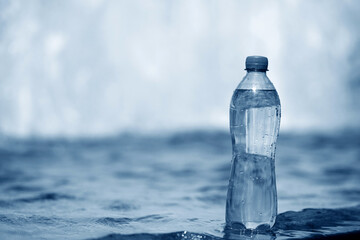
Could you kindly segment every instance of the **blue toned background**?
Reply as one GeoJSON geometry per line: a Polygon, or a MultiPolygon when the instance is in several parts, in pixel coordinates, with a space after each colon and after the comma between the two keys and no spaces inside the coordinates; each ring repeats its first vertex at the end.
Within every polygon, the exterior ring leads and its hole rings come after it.
{"type": "Polygon", "coordinates": [[[244,62],[247,55],[263,55],[269,58],[269,76],[279,93],[282,106],[282,116],[276,163],[279,204],[279,215],[273,233],[262,237],[271,239],[304,238],[317,234],[345,234],[360,230],[360,167],[360,73],[360,2],[354,1],[105,1],[98,0],[85,1],[12,1],[0,0],[0,239],[111,239],[210,239],[233,238],[223,233],[226,191],[231,157],[231,145],[228,127],[228,109],[232,93],[244,74],[244,62]]]}
{"type": "Polygon", "coordinates": [[[246,56],[258,54],[267,56],[270,61],[269,76],[280,94],[283,113],[281,130],[332,130],[360,126],[360,101],[357,95],[360,90],[359,70],[360,64],[360,42],[359,17],[360,4],[355,1],[319,1],[313,2],[293,1],[168,1],[1,1],[0,72],[1,76],[0,95],[0,127],[3,134],[21,136],[98,136],[110,135],[125,131],[167,131],[199,128],[228,130],[228,106],[232,92],[244,74],[244,61],[246,56]]]}

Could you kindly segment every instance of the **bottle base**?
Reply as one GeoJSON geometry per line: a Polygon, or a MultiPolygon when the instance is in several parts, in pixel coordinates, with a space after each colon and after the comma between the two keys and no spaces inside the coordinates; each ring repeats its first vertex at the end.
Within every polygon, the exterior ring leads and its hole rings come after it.
{"type": "Polygon", "coordinates": [[[225,229],[228,230],[251,230],[266,231],[270,231],[271,227],[271,225],[267,223],[259,222],[246,222],[245,224],[237,222],[233,222],[231,223],[227,223],[225,229]]]}
{"type": "MultiPolygon", "coordinates": [[[[276,235],[271,229],[269,224],[262,224],[256,223],[256,225],[255,229],[247,228],[246,228],[244,224],[235,222],[231,223],[233,224],[226,224],[224,231],[224,239],[243,240],[251,240],[255,239],[268,240],[274,240],[276,239],[276,235]]],[[[251,223],[254,225],[255,227],[255,223],[251,223]]]]}

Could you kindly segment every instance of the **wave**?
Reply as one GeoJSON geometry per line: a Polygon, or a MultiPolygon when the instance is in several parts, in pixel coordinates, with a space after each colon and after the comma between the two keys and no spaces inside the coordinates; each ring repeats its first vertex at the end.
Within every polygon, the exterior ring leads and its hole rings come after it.
{"type": "MultiPolygon", "coordinates": [[[[122,234],[110,234],[106,236],[90,240],[220,240],[225,239],[223,240],[237,239],[241,240],[260,239],[275,239],[275,236],[271,235],[255,235],[257,234],[238,236],[224,236],[224,238],[218,237],[212,235],[196,233],[189,232],[183,231],[185,232],[178,232],[159,234],[148,234],[144,233],[124,235],[122,234]]],[[[301,239],[330,240],[358,239],[359,239],[360,235],[360,231],[354,231],[354,232],[334,234],[323,235],[319,234],[315,234],[305,238],[291,238],[294,239],[301,239]]],[[[288,239],[286,238],[280,238],[283,239],[288,239]]]]}
{"type": "MultiPolygon", "coordinates": [[[[293,211],[284,212],[278,215],[274,227],[269,231],[253,230],[224,230],[222,236],[217,236],[205,233],[197,233],[185,231],[153,234],[149,233],[125,234],[111,234],[95,239],[98,240],[156,240],[180,240],[184,239],[191,240],[209,239],[213,240],[224,239],[267,239],[271,240],[276,238],[283,239],[339,239],[360,238],[360,205],[352,207],[333,209],[306,209],[297,212],[293,211]]],[[[151,215],[132,219],[128,218],[103,218],[97,222],[111,226],[117,226],[147,219],[152,220],[162,218],[160,215],[151,215]]]]}

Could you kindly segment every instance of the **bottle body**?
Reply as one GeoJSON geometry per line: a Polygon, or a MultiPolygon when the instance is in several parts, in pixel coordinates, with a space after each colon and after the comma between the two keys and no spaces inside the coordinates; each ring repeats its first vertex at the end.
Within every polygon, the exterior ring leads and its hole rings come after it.
{"type": "Polygon", "coordinates": [[[226,209],[226,220],[227,226],[254,229],[260,226],[269,227],[273,227],[277,213],[277,197],[275,171],[275,154],[276,144],[280,123],[280,114],[281,110],[279,97],[273,85],[267,77],[265,72],[250,72],[245,77],[234,92],[230,106],[230,130],[231,134],[233,151],[231,172],[229,182],[226,209]]]}

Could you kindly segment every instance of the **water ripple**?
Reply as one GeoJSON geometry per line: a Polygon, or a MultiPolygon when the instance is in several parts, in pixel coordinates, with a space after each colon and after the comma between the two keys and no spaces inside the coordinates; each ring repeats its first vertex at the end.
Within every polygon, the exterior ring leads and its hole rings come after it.
{"type": "Polygon", "coordinates": [[[219,240],[223,238],[221,238],[205,234],[194,233],[185,231],[182,232],[177,232],[161,234],[144,234],[146,233],[136,234],[125,235],[121,234],[111,234],[104,237],[98,238],[92,240],[219,240]]]}
{"type": "Polygon", "coordinates": [[[53,201],[65,199],[67,200],[71,200],[75,199],[75,197],[70,195],[65,194],[53,193],[44,193],[33,197],[25,198],[21,198],[14,200],[17,202],[24,202],[29,203],[41,201],[53,201]]]}

